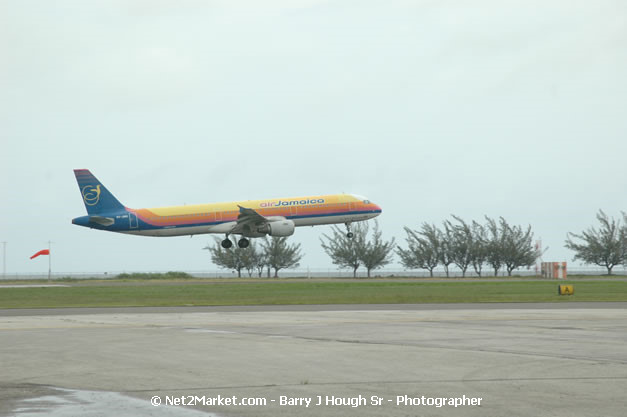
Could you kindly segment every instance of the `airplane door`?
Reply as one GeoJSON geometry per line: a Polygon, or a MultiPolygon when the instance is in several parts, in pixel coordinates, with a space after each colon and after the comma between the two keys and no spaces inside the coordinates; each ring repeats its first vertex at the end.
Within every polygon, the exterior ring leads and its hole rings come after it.
{"type": "Polygon", "coordinates": [[[138,227],[138,220],[136,214],[134,213],[129,212],[129,228],[132,229],[137,229],[138,227]]]}

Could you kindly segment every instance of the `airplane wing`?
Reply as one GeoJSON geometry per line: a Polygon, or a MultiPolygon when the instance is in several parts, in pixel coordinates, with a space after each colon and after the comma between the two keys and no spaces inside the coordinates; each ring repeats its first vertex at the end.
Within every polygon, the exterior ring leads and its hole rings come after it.
{"type": "Polygon", "coordinates": [[[238,206],[240,211],[236,223],[231,232],[237,234],[248,234],[253,233],[257,230],[262,226],[273,220],[269,219],[263,216],[253,209],[240,206],[238,206]]]}
{"type": "Polygon", "coordinates": [[[234,222],[229,222],[233,225],[227,233],[242,234],[248,237],[259,237],[263,236],[271,231],[270,223],[284,221],[287,219],[282,216],[269,216],[267,217],[262,215],[255,210],[250,208],[246,208],[238,205],[240,212],[236,221],[234,222]]]}
{"type": "Polygon", "coordinates": [[[257,212],[253,209],[247,208],[240,206],[238,206],[240,210],[240,214],[238,215],[237,222],[238,226],[246,224],[261,225],[267,223],[268,219],[257,212]]]}

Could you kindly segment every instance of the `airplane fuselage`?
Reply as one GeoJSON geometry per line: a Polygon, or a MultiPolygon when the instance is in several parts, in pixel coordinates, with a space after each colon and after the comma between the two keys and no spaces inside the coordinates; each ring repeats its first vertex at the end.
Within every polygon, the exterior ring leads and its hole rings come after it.
{"type": "Polygon", "coordinates": [[[84,216],[73,219],[74,224],[101,230],[145,236],[176,236],[212,233],[232,233],[250,237],[257,237],[260,233],[245,230],[237,231],[236,226],[241,207],[253,210],[269,220],[291,220],[295,227],[345,223],[368,220],[381,214],[381,208],[365,198],[350,194],[333,194],[328,195],[220,203],[153,208],[134,209],[126,208],[102,212],[95,216],[84,216]]]}
{"type": "Polygon", "coordinates": [[[238,235],[242,236],[237,242],[238,247],[245,248],[249,246],[249,238],[270,236],[275,237],[287,237],[294,233],[295,227],[345,223],[347,227],[347,237],[351,238],[350,223],[358,221],[363,221],[378,216],[381,212],[381,208],[364,197],[351,194],[339,194],[220,203],[153,208],[131,209],[122,204],[89,170],[77,168],[74,172],[88,216],[74,218],[71,223],[89,228],[120,233],[148,236],[178,236],[211,233],[225,234],[225,238],[220,245],[228,250],[233,244],[228,235],[238,235]]]}

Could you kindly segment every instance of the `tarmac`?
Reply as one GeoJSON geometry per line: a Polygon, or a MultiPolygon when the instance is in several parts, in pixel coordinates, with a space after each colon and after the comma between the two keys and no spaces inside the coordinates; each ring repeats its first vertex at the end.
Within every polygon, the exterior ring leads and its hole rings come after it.
{"type": "Polygon", "coordinates": [[[627,303],[561,303],[553,304],[466,304],[355,306],[306,306],[9,310],[0,310],[0,416],[204,416],[617,416],[624,416],[627,390],[627,303]]]}

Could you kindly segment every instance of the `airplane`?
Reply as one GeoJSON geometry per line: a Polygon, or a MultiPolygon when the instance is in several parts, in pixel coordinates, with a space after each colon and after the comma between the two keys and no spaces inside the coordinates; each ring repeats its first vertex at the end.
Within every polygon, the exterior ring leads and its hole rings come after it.
{"type": "Polygon", "coordinates": [[[131,209],[120,203],[88,169],[76,169],[74,172],[88,215],[74,218],[72,224],[94,229],[143,236],[177,236],[213,233],[226,235],[220,246],[228,250],[232,245],[229,235],[240,235],[237,247],[244,248],[249,246],[249,238],[272,236],[282,237],[294,234],[295,227],[323,225],[344,223],[347,230],[347,237],[352,239],[351,223],[371,219],[381,214],[381,208],[367,198],[353,194],[336,194],[289,198],[275,198],[271,199],[151,208],[131,209]]]}

